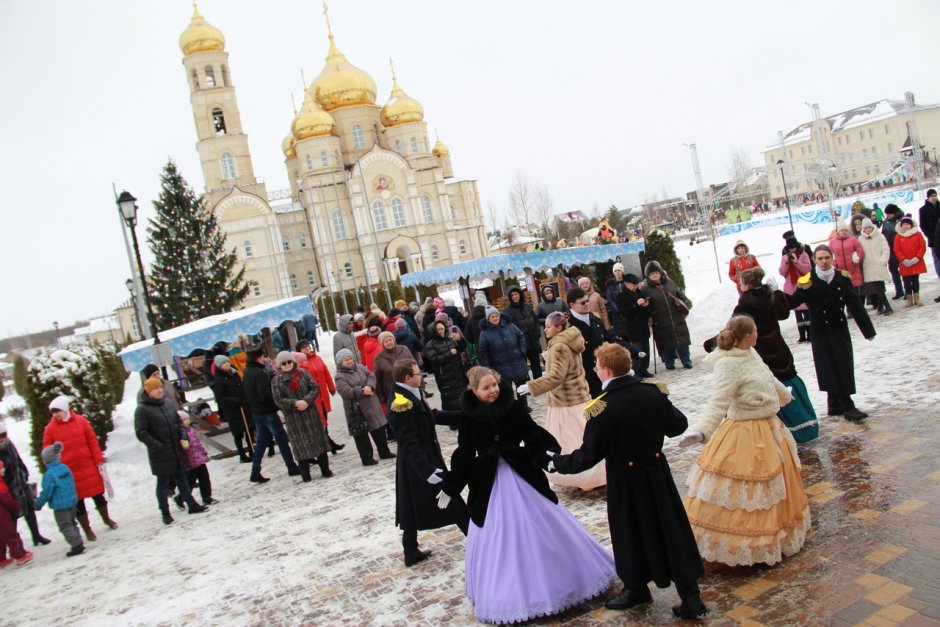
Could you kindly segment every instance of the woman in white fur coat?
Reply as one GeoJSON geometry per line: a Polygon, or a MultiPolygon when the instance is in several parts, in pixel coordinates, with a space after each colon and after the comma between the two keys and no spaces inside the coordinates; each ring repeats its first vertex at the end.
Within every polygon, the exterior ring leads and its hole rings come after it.
{"type": "Polygon", "coordinates": [[[876,229],[873,222],[868,218],[864,218],[861,223],[861,231],[858,240],[865,253],[862,264],[862,274],[864,282],[860,289],[860,295],[869,297],[879,314],[890,315],[894,312],[886,295],[885,281],[890,281],[891,277],[887,266],[890,254],[890,248],[884,235],[876,229]]]}
{"type": "Polygon", "coordinates": [[[757,340],[756,324],[749,316],[733,316],[718,337],[718,349],[704,359],[714,367],[714,392],[702,415],[680,441],[680,446],[706,442],[688,477],[688,492],[684,503],[703,559],[733,566],[763,563],[772,565],[798,552],[804,543],[811,519],[794,439],[777,415],[779,408],[792,400],[790,392],[773,375],[753,349],[757,340]]]}

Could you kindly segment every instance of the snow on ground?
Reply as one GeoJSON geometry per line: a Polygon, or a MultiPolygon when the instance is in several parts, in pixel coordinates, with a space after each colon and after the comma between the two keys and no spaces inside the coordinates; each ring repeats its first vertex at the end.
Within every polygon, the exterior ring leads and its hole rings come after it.
{"type": "MultiPolygon", "coordinates": [[[[106,454],[115,491],[110,512],[121,528],[109,532],[92,510],[91,521],[100,537],[82,557],[65,558],[67,548],[47,508],[39,514],[41,529],[54,543],[34,549],[33,563],[0,571],[5,594],[2,624],[283,624],[473,624],[472,609],[463,592],[463,536],[453,527],[418,535],[424,547],[433,549],[433,557],[420,567],[405,569],[401,562],[400,534],[394,526],[394,460],[363,468],[346,432],[339,396],[334,398],[329,431],[348,448],[330,459],[335,478],[303,484],[287,475],[280,457],[264,459],[264,473],[273,480],[260,486],[248,482],[249,467],[231,459],[210,462],[215,495],[221,502],[197,517],[174,511],[176,523],[166,528],[160,521],[145,452],[133,434],[133,413],[140,380],[135,373],[127,381],[124,400],[117,408],[106,454]]],[[[867,343],[853,325],[858,388],[857,406],[873,414],[869,421],[892,420],[885,405],[901,391],[917,394],[916,407],[940,406],[940,386],[932,368],[940,307],[932,302],[940,288],[932,268],[922,279],[923,308],[898,310],[891,318],[874,317],[879,337],[867,343]]],[[[718,270],[711,243],[677,247],[694,307],[689,318],[695,369],[658,373],[670,386],[673,402],[693,420],[708,397],[710,374],[702,364],[701,342],[723,328],[738,294],[725,274],[737,235],[718,239],[718,270]]],[[[609,546],[603,495],[560,490],[559,497],[603,545],[609,546]]],[[[776,275],[784,228],[753,228],[743,236],[769,274],[776,275]]],[[[825,409],[825,396],[817,390],[810,345],[797,343],[793,319],[780,323],[816,408],[825,409]]],[[[28,451],[28,423],[7,420],[10,435],[30,466],[33,480],[40,480],[28,451]]],[[[680,485],[696,450],[680,450],[671,442],[665,447],[680,485]]],[[[827,238],[830,225],[797,226],[799,240],[813,244],[827,238]]],[[[822,433],[861,431],[864,427],[822,417],[822,433]]],[[[438,432],[447,457],[456,444],[453,432],[443,428],[438,432]]],[[[332,368],[331,337],[321,338],[322,354],[332,368]]],[[[544,420],[544,396],[531,401],[537,419],[544,420]]],[[[29,545],[28,532],[22,523],[19,529],[29,545]]],[[[12,396],[2,406],[19,402],[12,396]]]]}

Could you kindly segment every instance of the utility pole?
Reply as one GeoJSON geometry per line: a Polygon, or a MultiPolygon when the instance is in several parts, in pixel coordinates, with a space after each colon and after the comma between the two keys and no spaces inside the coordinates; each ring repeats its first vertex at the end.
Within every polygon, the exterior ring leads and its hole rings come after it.
{"type": "Polygon", "coordinates": [[[707,209],[703,201],[703,187],[698,158],[696,144],[687,144],[690,151],[696,183],[696,195],[703,221],[707,221],[710,236],[712,241],[719,283],[722,283],[722,273],[720,263],[718,257],[716,240],[717,234],[712,223],[710,213],[707,209]]]}

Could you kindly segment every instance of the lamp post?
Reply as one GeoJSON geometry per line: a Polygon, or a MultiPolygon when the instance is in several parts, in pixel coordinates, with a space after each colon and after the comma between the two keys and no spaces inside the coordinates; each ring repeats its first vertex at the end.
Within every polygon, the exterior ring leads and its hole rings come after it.
{"type": "Polygon", "coordinates": [[[134,283],[133,279],[126,279],[125,285],[129,292],[134,313],[134,319],[136,320],[137,328],[137,333],[140,338],[143,338],[143,327],[141,323],[139,312],[136,306],[134,291],[134,283]]]}
{"type": "Polygon", "coordinates": [[[784,172],[784,166],[783,168],[785,162],[781,159],[782,160],[778,160],[777,165],[780,166],[780,171],[783,185],[783,189],[785,198],[785,202],[788,214],[789,222],[791,231],[794,231],[791,208],[788,195],[784,172]]]}
{"type": "Polygon", "coordinates": [[[60,345],[59,322],[55,321],[53,323],[56,333],[56,337],[57,349],[61,348],[60,347],[60,345]]]}
{"type": "MultiPolygon", "coordinates": [[[[154,347],[161,344],[149,295],[141,258],[138,240],[135,229],[138,209],[135,198],[124,189],[116,201],[121,215],[130,231],[140,277],[143,295],[147,311],[154,347]]],[[[167,379],[166,367],[161,363],[161,371],[164,379],[167,379]]]]}

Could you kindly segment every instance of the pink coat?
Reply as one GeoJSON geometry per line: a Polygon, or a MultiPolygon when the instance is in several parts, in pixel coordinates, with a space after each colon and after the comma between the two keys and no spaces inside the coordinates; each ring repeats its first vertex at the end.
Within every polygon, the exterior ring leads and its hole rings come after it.
{"type": "Polygon", "coordinates": [[[188,462],[188,468],[192,470],[209,462],[209,455],[201,441],[198,434],[191,424],[186,430],[189,443],[189,447],[186,451],[188,462]]]}
{"type": "Polygon", "coordinates": [[[850,273],[852,286],[858,287],[863,284],[862,270],[861,262],[864,257],[864,250],[859,242],[854,236],[849,235],[844,238],[837,236],[829,241],[829,247],[833,250],[834,265],[837,269],[846,271],[850,273]],[[855,263],[852,258],[853,253],[857,253],[859,261],[855,263]]]}
{"type": "MultiPolygon", "coordinates": [[[[800,277],[810,272],[811,268],[811,262],[809,256],[805,251],[801,251],[792,263],[787,255],[783,255],[781,261],[779,269],[779,274],[785,278],[783,289],[784,293],[791,295],[797,290],[797,282],[800,277]]],[[[805,310],[809,308],[805,303],[804,303],[795,308],[798,310],[805,310]]]]}
{"type": "Polygon", "coordinates": [[[58,440],[64,446],[61,457],[61,462],[70,469],[74,478],[78,499],[88,498],[104,493],[105,487],[98,466],[104,463],[104,458],[94,431],[87,419],[70,409],[70,419],[65,422],[52,418],[44,429],[42,448],[48,447],[58,440]]]}

